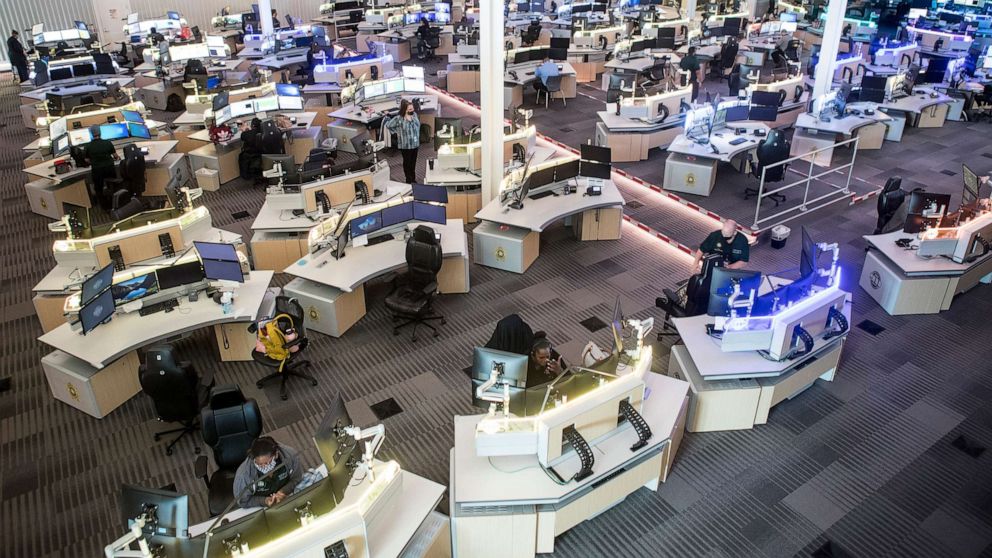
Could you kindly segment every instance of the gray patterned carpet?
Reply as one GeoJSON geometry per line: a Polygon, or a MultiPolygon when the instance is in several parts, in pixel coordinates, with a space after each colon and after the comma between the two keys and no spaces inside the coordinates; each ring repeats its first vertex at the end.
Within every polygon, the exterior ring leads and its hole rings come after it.
{"type": "MultiPolygon", "coordinates": [[[[958,297],[949,311],[935,316],[888,317],[857,285],[866,234],[874,222],[873,203],[839,206],[802,218],[817,239],[842,243],[846,288],[854,293],[854,325],[868,319],[885,329],[874,335],[855,327],[834,383],[819,382],[799,396],[774,408],[766,425],[747,431],[687,435],[670,480],[656,494],[643,489],[592,521],[581,524],[558,539],[554,556],[992,556],[992,450],[992,336],[992,290],[986,285],[958,297]]],[[[373,421],[369,406],[392,396],[403,410],[385,421],[388,436],[381,456],[398,460],[406,469],[446,485],[453,415],[470,413],[468,380],[461,370],[470,364],[472,346],[485,342],[498,318],[515,311],[548,333],[567,357],[591,339],[606,343],[604,331],[590,333],[578,322],[592,316],[607,317],[618,294],[628,315],[661,317],[652,304],[662,288],[688,276],[687,257],[628,225],[620,241],[580,244],[558,225],[542,235],[541,257],[524,276],[472,265],[470,294],[441,297],[438,307],[449,319],[440,337],[411,344],[406,337],[392,337],[382,300],[389,286],[373,283],[367,290],[368,315],[339,340],[314,333],[310,352],[321,382],[317,389],[294,385],[289,402],[279,400],[276,387],[257,391],[253,382],[266,372],[251,363],[218,363],[211,334],[203,331],[178,343],[178,350],[201,370],[213,369],[220,383],[237,383],[261,404],[268,433],[303,451],[308,464],[318,460],[309,438],[326,406],[340,393],[358,421],[373,421]]],[[[23,191],[20,148],[34,137],[20,126],[16,93],[8,74],[0,77],[0,259],[3,345],[0,377],[13,377],[12,389],[0,395],[0,557],[97,556],[122,530],[116,507],[120,484],[174,485],[191,497],[191,521],[207,519],[205,486],[192,475],[194,436],[183,441],[169,458],[151,436],[161,427],[146,396],[139,395],[100,421],[52,399],[38,361],[49,350],[35,340],[40,333],[31,303],[31,287],[54,265],[46,219],[30,213],[23,191]]],[[[989,124],[951,123],[939,130],[909,130],[905,141],[859,157],[858,175],[878,185],[893,172],[936,190],[959,194],[961,177],[938,173],[944,169],[960,172],[961,160],[982,172],[992,168],[989,124]]],[[[641,221],[692,245],[711,227],[674,209],[662,197],[639,186],[624,191],[641,221]]],[[[537,111],[538,128],[575,147],[587,138],[600,103],[595,89],[582,87],[591,96],[537,111]]],[[[217,226],[248,235],[252,217],[237,219],[231,213],[256,213],[264,193],[245,184],[231,183],[204,197],[217,226]]],[[[697,201],[720,211],[754,212],[740,197],[740,178],[723,168],[713,197],[697,201]]],[[[752,251],[753,267],[772,271],[795,266],[800,248],[794,239],[781,251],[761,241],[752,251]]],[[[650,161],[631,166],[646,179],[660,185],[665,153],[653,153],[650,161]]],[[[658,344],[655,371],[666,371],[669,347],[658,344]]]]}

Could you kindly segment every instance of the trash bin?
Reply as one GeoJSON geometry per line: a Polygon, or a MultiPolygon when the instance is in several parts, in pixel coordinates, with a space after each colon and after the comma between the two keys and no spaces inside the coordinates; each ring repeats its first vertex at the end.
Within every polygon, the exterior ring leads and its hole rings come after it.
{"type": "Polygon", "coordinates": [[[783,225],[779,225],[771,228],[771,248],[780,249],[785,246],[787,240],[791,232],[789,227],[783,225]]]}

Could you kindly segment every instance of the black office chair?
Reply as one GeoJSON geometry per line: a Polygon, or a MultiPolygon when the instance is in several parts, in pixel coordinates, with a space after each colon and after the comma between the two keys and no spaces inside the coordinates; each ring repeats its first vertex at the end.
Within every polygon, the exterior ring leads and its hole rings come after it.
{"type": "Polygon", "coordinates": [[[641,87],[645,89],[649,89],[663,86],[668,77],[668,70],[670,63],[670,58],[667,56],[663,56],[653,65],[646,70],[643,74],[646,80],[642,82],[641,87]]]}
{"type": "Polygon", "coordinates": [[[797,39],[791,39],[787,44],[785,51],[785,55],[788,60],[794,62],[799,62],[801,57],[802,42],[797,39]]]}
{"type": "MultiPolygon", "coordinates": [[[[497,321],[496,328],[484,347],[518,354],[528,355],[537,336],[529,325],[517,314],[511,314],[497,321]]],[[[541,332],[542,338],[545,333],[541,332]]]]}
{"type": "Polygon", "coordinates": [[[195,82],[200,92],[205,92],[207,88],[207,83],[209,76],[208,72],[201,59],[189,59],[184,69],[183,78],[183,82],[195,82]]]}
{"type": "Polygon", "coordinates": [[[564,107],[567,107],[567,102],[561,88],[562,77],[560,75],[556,76],[548,76],[544,89],[538,89],[538,99],[543,91],[545,98],[545,106],[548,108],[550,98],[554,94],[559,94],[558,98],[562,99],[564,107]]]}
{"type": "MultiPolygon", "coordinates": [[[[158,419],[164,422],[182,423],[180,428],[154,433],[154,440],[158,441],[165,435],[179,433],[166,447],[166,455],[172,455],[174,446],[185,436],[196,431],[199,426],[200,411],[206,405],[210,389],[213,385],[212,373],[201,378],[189,362],[177,362],[171,344],[150,347],[146,353],[145,363],[139,367],[139,381],[143,391],[152,399],[158,419]]],[[[200,448],[196,446],[194,452],[200,454],[200,448]]]]}
{"type": "MultiPolygon", "coordinates": [[[[769,167],[765,172],[764,180],[766,184],[784,181],[788,164],[768,167],[790,158],[790,143],[785,137],[783,131],[776,129],[772,129],[764,141],[756,149],[757,157],[756,161],[749,154],[750,172],[751,176],[760,180],[762,176],[762,170],[769,167]]],[[[786,200],[785,194],[776,193],[766,196],[777,205],[786,200]]],[[[758,195],[758,189],[747,187],[744,192],[744,199],[749,199],[758,195]]]]}
{"type": "Polygon", "coordinates": [[[720,77],[726,77],[726,76],[734,65],[739,51],[739,45],[736,39],[730,37],[724,44],[721,49],[720,58],[718,66],[719,67],[720,77]]]}
{"type": "MultiPolygon", "coordinates": [[[[279,328],[285,334],[295,329],[296,337],[283,345],[284,349],[290,350],[285,361],[278,360],[258,350],[253,350],[251,355],[254,361],[277,370],[255,382],[257,387],[261,388],[269,382],[276,379],[280,379],[280,397],[284,400],[288,399],[288,395],[286,383],[291,376],[309,380],[312,386],[318,385],[317,379],[301,370],[312,365],[303,355],[309,344],[304,324],[304,311],[297,299],[284,296],[276,296],[275,316],[286,314],[290,318],[282,317],[277,320],[279,328]]],[[[256,323],[248,327],[251,332],[256,332],[256,323]]]]}
{"type": "Polygon", "coordinates": [[[393,334],[399,336],[400,329],[413,323],[412,341],[416,341],[417,326],[423,325],[432,330],[434,337],[440,334],[430,322],[439,320],[442,325],[446,323],[443,316],[435,314],[432,304],[438,288],[437,277],[443,262],[442,247],[432,228],[420,224],[414,231],[406,246],[406,259],[408,267],[405,282],[391,293],[385,300],[386,307],[392,312],[394,321],[393,334]],[[401,320],[406,320],[397,324],[401,320]]]}
{"type": "Polygon", "coordinates": [[[523,45],[528,47],[534,45],[539,40],[541,31],[541,25],[535,21],[533,19],[528,26],[521,34],[521,42],[523,45]]]}
{"type": "Polygon", "coordinates": [[[702,274],[693,274],[682,288],[677,290],[663,289],[664,297],[656,297],[656,306],[665,312],[662,322],[662,326],[656,334],[659,341],[668,336],[675,336],[679,335],[671,319],[696,316],[706,311],[705,305],[701,306],[701,297],[704,278],[702,274]]]}
{"type": "Polygon", "coordinates": [[[119,178],[113,178],[105,180],[105,185],[112,193],[112,204],[111,217],[116,220],[125,219],[145,210],[146,206],[141,197],[146,187],[146,161],[138,146],[129,144],[123,147],[123,157],[118,167],[119,171],[119,178]]]}
{"type": "Polygon", "coordinates": [[[267,155],[285,154],[285,144],[283,140],[283,134],[274,124],[270,127],[266,127],[264,123],[261,138],[261,154],[267,155]]]}
{"type": "Polygon", "coordinates": [[[64,41],[58,41],[56,45],[55,56],[58,57],[65,55],[67,50],[69,49],[69,45],[64,41]]]}
{"type": "Polygon", "coordinates": [[[872,234],[876,235],[885,232],[889,232],[886,227],[893,219],[906,197],[906,192],[901,189],[901,178],[899,175],[888,178],[877,201],[877,221],[875,230],[872,234]]]}
{"type": "Polygon", "coordinates": [[[624,93],[622,90],[622,86],[628,77],[620,74],[611,74],[609,77],[608,88],[606,94],[606,103],[617,103],[624,97],[624,93]]]}
{"type": "Polygon", "coordinates": [[[213,449],[213,457],[217,470],[208,476],[208,458],[204,455],[199,456],[194,463],[194,474],[203,479],[208,489],[208,506],[211,517],[223,512],[234,499],[233,482],[237,468],[245,459],[252,442],[260,436],[263,428],[262,416],[257,402],[253,399],[246,399],[238,385],[225,385],[212,388],[207,406],[201,412],[200,419],[202,439],[213,449]]]}
{"type": "Polygon", "coordinates": [[[146,159],[139,146],[132,144],[124,145],[123,152],[123,158],[120,165],[121,176],[128,191],[136,196],[140,196],[145,192],[146,186],[146,159]]]}

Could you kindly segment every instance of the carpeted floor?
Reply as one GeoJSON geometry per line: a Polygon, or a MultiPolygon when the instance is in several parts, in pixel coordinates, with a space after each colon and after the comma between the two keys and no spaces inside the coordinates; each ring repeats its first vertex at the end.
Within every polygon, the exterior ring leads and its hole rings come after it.
{"type": "MultiPolygon", "coordinates": [[[[686,435],[671,478],[655,493],[642,489],[594,520],[583,523],[557,539],[555,556],[992,556],[992,452],[984,450],[992,444],[992,289],[983,285],[957,298],[949,311],[935,316],[890,317],[856,286],[865,247],[860,235],[870,232],[875,219],[873,201],[853,206],[840,204],[800,219],[817,240],[838,242],[843,246],[844,287],[853,293],[853,324],[881,326],[852,329],[835,382],[821,383],[773,409],[767,425],[744,431],[686,435]]],[[[219,383],[237,383],[262,406],[266,432],[303,451],[307,464],[318,462],[310,437],[329,401],[341,394],[357,422],[375,421],[370,405],[394,397],[403,411],[385,420],[387,437],[381,456],[398,460],[406,469],[446,485],[453,415],[470,413],[469,382],[461,370],[470,364],[472,347],[485,342],[498,318],[514,311],[548,333],[565,356],[577,353],[589,338],[607,344],[605,332],[589,332],[578,322],[592,316],[607,317],[618,294],[627,316],[661,316],[653,306],[660,289],[688,276],[688,257],[629,225],[620,241],[580,244],[559,224],[542,235],[541,257],[524,276],[471,265],[471,293],[441,297],[438,306],[448,319],[439,339],[393,337],[382,300],[389,286],[373,283],[367,290],[368,315],[339,340],[313,333],[310,353],[321,385],[294,384],[289,402],[279,400],[276,387],[257,391],[253,382],[265,372],[252,363],[218,363],[211,333],[202,331],[176,345],[200,370],[213,369],[219,383]]],[[[120,484],[175,485],[190,496],[193,523],[207,518],[205,487],[193,474],[195,436],[183,441],[169,458],[151,434],[165,426],[157,422],[149,399],[140,394],[100,421],[52,399],[38,360],[50,350],[36,341],[40,331],[31,303],[31,288],[54,264],[46,219],[30,212],[23,192],[22,147],[35,136],[21,127],[16,92],[7,75],[0,76],[0,243],[3,346],[0,377],[13,377],[12,389],[0,395],[0,557],[95,556],[124,530],[116,508],[120,484]]],[[[940,130],[908,130],[904,142],[858,156],[857,174],[879,185],[894,172],[936,191],[960,193],[960,177],[938,173],[966,162],[980,172],[991,168],[988,124],[950,123],[940,130]]],[[[716,224],[687,215],[662,196],[638,185],[623,190],[641,221],[690,245],[716,224]]],[[[216,226],[250,236],[249,226],[265,194],[236,181],[204,197],[216,226]]],[[[601,102],[587,99],[536,111],[539,130],[574,146],[587,138],[601,102]]],[[[772,272],[797,266],[799,245],[792,239],[783,250],[773,250],[762,240],[752,251],[752,267],[772,272]]],[[[753,201],[743,204],[732,171],[722,168],[714,196],[699,203],[728,211],[753,212],[753,201]]],[[[660,186],[665,152],[631,169],[660,186]]],[[[668,346],[656,344],[656,372],[667,370],[668,346]]]]}

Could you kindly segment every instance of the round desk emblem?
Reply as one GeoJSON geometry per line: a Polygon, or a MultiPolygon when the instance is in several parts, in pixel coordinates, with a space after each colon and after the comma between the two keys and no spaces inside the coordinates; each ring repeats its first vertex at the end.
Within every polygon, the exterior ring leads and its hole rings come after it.
{"type": "Polygon", "coordinates": [[[77,388],[71,383],[67,383],[67,391],[71,398],[75,401],[79,401],[79,394],[77,388]]]}
{"type": "Polygon", "coordinates": [[[686,183],[690,185],[694,184],[696,180],[694,174],[690,173],[689,172],[686,176],[686,183]]]}
{"type": "Polygon", "coordinates": [[[880,274],[876,271],[872,271],[870,275],[870,283],[873,289],[878,289],[881,282],[881,278],[880,274]]]}
{"type": "Polygon", "coordinates": [[[308,314],[311,320],[315,321],[319,321],[319,312],[318,312],[316,307],[312,306],[308,308],[308,314]]]}
{"type": "Polygon", "coordinates": [[[495,256],[498,261],[505,261],[506,255],[505,251],[502,247],[498,247],[495,251],[495,256]]]}
{"type": "Polygon", "coordinates": [[[39,198],[40,206],[44,209],[46,209],[48,207],[47,200],[44,198],[39,198]]]}

